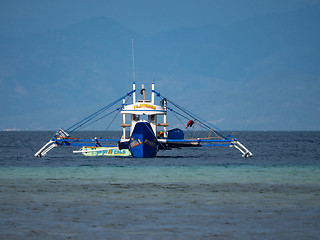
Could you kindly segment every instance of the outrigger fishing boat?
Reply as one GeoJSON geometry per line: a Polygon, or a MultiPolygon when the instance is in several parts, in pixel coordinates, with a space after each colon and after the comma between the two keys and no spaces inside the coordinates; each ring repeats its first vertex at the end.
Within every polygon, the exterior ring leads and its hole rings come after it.
{"type": "Polygon", "coordinates": [[[155,157],[160,150],[169,150],[175,148],[203,147],[227,146],[236,148],[241,152],[243,157],[250,157],[254,155],[235,138],[219,129],[172,101],[165,97],[155,90],[155,86],[154,82],[152,83],[151,100],[146,100],[144,84],[140,92],[143,96],[143,100],[137,100],[136,95],[136,85],[133,81],[133,89],[125,95],[87,117],[65,130],[62,129],[58,130],[51,140],[40,149],[35,155],[37,157],[43,157],[52,149],[56,147],[69,146],[81,146],[80,150],[72,151],[75,153],[81,153],[87,156],[116,156],[140,158],[148,158],[155,157]],[[118,139],[96,138],[90,139],[83,139],[69,136],[75,132],[96,122],[113,113],[118,113],[120,112],[122,116],[122,136],[118,139]],[[186,129],[192,128],[196,125],[209,132],[208,137],[196,138],[185,138],[185,132],[180,128],[168,129],[169,125],[167,118],[168,112],[172,112],[177,116],[185,118],[187,122],[186,129]],[[155,97],[159,98],[159,105],[155,104],[155,97]],[[116,107],[117,104],[121,105],[116,107]]]}

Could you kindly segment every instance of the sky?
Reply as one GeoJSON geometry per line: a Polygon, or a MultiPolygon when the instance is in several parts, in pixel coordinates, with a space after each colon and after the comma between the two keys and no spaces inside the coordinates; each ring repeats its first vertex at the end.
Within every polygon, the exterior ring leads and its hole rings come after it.
{"type": "MultiPolygon", "coordinates": [[[[219,128],[241,130],[320,130],[320,100],[318,94],[320,78],[317,68],[320,57],[320,50],[318,46],[314,47],[312,36],[303,36],[304,23],[299,27],[299,31],[295,32],[295,25],[299,25],[302,19],[295,19],[292,25],[284,20],[288,17],[304,9],[319,9],[320,0],[164,0],[160,1],[140,0],[57,0],[53,1],[43,0],[0,0],[0,37],[13,42],[40,34],[63,31],[95,17],[106,17],[110,19],[145,39],[153,39],[159,36],[165,47],[179,48],[180,42],[182,50],[175,53],[176,60],[167,65],[165,59],[158,61],[159,67],[168,70],[160,73],[150,63],[149,72],[140,72],[140,78],[147,78],[154,76],[160,80],[159,86],[163,88],[166,83],[182,88],[172,95],[183,101],[188,101],[182,96],[200,92],[214,108],[216,115],[206,115],[204,119],[213,118],[212,123],[217,123],[219,128]],[[259,49],[259,43],[250,43],[238,52],[236,46],[228,46],[233,31],[241,39],[241,31],[252,28],[256,20],[266,24],[265,34],[272,40],[261,43],[265,49],[259,49]],[[185,41],[178,38],[174,40],[175,33],[188,36],[190,28],[194,33],[198,30],[203,34],[203,29],[221,29],[228,34],[220,40],[221,46],[213,46],[220,41],[206,42],[206,39],[192,39],[185,41]],[[285,24],[284,29],[293,29],[286,37],[293,33],[293,38],[303,38],[298,45],[293,45],[288,38],[284,38],[280,35],[271,36],[277,23],[267,24],[275,19],[283,19],[285,24]],[[215,104],[216,99],[206,92],[209,87],[215,90],[216,95],[223,96],[230,92],[236,97],[234,103],[225,97],[221,106],[215,104]],[[239,72],[227,73],[242,67],[237,80],[230,80],[239,72]],[[244,66],[238,54],[243,55],[249,52],[244,66]],[[212,45],[214,50],[221,50],[220,56],[210,49],[212,45]],[[229,54],[231,61],[223,58],[223,54],[229,54]],[[189,87],[194,78],[199,83],[189,87]],[[277,51],[267,51],[275,46],[277,51]],[[239,104],[246,110],[239,111],[239,104]],[[277,48],[278,40],[283,46],[277,48]],[[210,66],[219,63],[219,68],[210,66]],[[257,51],[262,57],[254,56],[257,51]],[[222,72],[216,74],[212,69],[222,72]],[[200,54],[193,53],[200,49],[200,54]],[[309,48],[309,38],[312,43],[309,48]],[[191,55],[193,59],[188,59],[191,55]]],[[[30,68],[30,62],[17,62],[14,57],[20,56],[19,47],[25,51],[27,44],[9,45],[0,45],[0,91],[12,90],[17,96],[7,104],[2,102],[1,111],[6,114],[0,117],[0,129],[17,128],[24,130],[42,130],[55,128],[54,116],[69,113],[64,109],[49,109],[40,113],[43,117],[34,117],[40,108],[34,100],[28,102],[27,98],[32,88],[42,96],[41,101],[48,102],[54,101],[48,95],[47,99],[30,82],[36,73],[25,68],[30,68]],[[21,108],[14,108],[11,101],[17,101],[21,108]],[[8,56],[12,61],[10,66],[5,62],[8,56]],[[46,116],[50,116],[51,122],[46,121],[46,116]]],[[[137,75],[139,76],[139,56],[142,60],[150,58],[148,54],[149,48],[144,49],[136,40],[137,75]]],[[[70,79],[75,78],[74,74],[84,67],[79,63],[73,72],[61,68],[57,80],[70,79]]],[[[85,76],[99,72],[104,75],[97,61],[92,69],[83,69],[85,76]]],[[[49,67],[51,58],[47,58],[39,65],[49,67]]],[[[199,110],[193,103],[189,103],[194,110],[199,110]]],[[[263,25],[259,30],[259,34],[264,34],[263,25]]],[[[130,66],[130,49],[127,57],[130,66]]],[[[39,48],[45,47],[46,43],[42,42],[39,48]]],[[[244,32],[243,42],[248,41],[244,32]]],[[[28,53],[31,60],[36,57],[28,53]]],[[[46,81],[48,88],[52,84],[46,81]]],[[[308,16],[305,12],[300,16],[308,16]]],[[[87,92],[85,88],[79,91],[87,92]]],[[[90,84],[89,80],[83,84],[90,84]]],[[[66,101],[72,100],[69,96],[66,101]]],[[[208,39],[213,36],[209,34],[208,39]]]]}

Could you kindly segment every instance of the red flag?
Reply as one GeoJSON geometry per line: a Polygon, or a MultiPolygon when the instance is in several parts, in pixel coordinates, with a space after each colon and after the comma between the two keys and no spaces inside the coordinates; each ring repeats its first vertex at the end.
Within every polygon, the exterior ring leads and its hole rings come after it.
{"type": "Polygon", "coordinates": [[[194,123],[194,121],[193,120],[189,120],[189,122],[187,123],[186,130],[188,127],[192,127],[194,123]]]}

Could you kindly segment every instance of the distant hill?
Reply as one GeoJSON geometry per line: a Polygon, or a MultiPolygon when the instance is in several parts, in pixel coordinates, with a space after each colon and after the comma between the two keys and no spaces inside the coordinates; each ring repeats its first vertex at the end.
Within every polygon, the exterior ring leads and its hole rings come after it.
{"type": "Polygon", "coordinates": [[[221,128],[246,129],[313,129],[319,126],[316,119],[320,114],[320,109],[318,93],[320,76],[320,23],[319,19],[320,5],[282,15],[275,14],[248,19],[225,27],[210,25],[197,28],[177,29],[150,37],[142,36],[111,20],[103,17],[90,19],[57,31],[39,33],[13,39],[0,36],[0,69],[1,113],[0,128],[39,129],[53,129],[71,124],[131,89],[132,76],[131,38],[135,39],[136,80],[138,84],[145,83],[146,87],[155,79],[159,91],[208,119],[213,119],[221,128]]]}

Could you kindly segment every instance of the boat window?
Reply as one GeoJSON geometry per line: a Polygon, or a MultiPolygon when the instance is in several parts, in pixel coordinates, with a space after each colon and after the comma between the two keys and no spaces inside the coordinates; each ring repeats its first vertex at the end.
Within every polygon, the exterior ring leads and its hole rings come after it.
{"type": "Polygon", "coordinates": [[[149,121],[154,122],[156,118],[156,116],[154,115],[150,115],[149,117],[149,121]]]}
{"type": "Polygon", "coordinates": [[[148,121],[148,116],[146,115],[141,115],[140,118],[140,120],[143,120],[148,121]]]}
{"type": "Polygon", "coordinates": [[[138,115],[133,114],[133,120],[135,121],[139,121],[140,120],[140,116],[138,115]]]}

